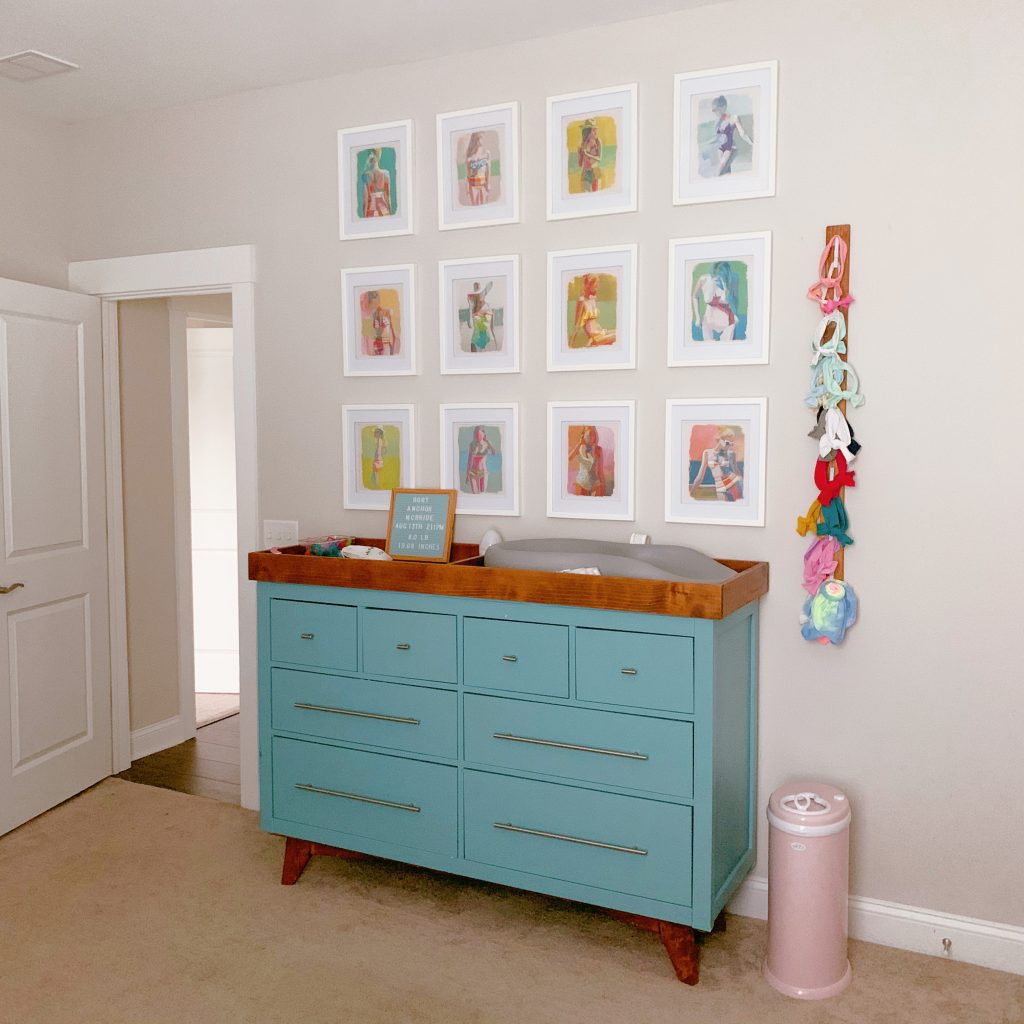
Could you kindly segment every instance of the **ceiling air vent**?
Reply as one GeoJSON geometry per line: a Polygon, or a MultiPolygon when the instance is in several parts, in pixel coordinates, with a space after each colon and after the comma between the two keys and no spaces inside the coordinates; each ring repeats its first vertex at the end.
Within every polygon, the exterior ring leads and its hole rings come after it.
{"type": "Polygon", "coordinates": [[[79,65],[33,50],[26,50],[0,58],[0,77],[24,82],[55,75],[79,69],[79,65]]]}

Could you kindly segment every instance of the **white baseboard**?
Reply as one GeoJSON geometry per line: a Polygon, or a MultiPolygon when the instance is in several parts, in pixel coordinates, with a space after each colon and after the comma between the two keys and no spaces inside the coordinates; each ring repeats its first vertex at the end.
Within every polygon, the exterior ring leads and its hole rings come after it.
{"type": "MultiPolygon", "coordinates": [[[[924,909],[865,897],[851,896],[849,900],[849,931],[851,938],[970,963],[997,970],[1024,975],[1024,928],[924,909]],[[949,954],[944,952],[943,942],[947,937],[951,943],[949,954]]],[[[730,913],[760,919],[767,919],[768,879],[751,877],[744,882],[727,908],[730,913]]]]}
{"type": "Polygon", "coordinates": [[[133,731],[131,735],[131,759],[134,761],[183,742],[191,736],[186,734],[186,728],[181,716],[177,715],[173,717],[133,731]]]}

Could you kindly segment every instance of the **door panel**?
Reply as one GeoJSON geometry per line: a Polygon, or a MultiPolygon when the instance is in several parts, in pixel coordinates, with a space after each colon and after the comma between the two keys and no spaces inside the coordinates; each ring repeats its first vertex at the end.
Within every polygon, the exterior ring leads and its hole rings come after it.
{"type": "Polygon", "coordinates": [[[27,609],[8,615],[8,635],[10,647],[12,762],[15,774],[24,771],[40,759],[58,754],[89,738],[92,732],[92,673],[89,661],[89,595],[81,595],[40,607],[27,609]]]}
{"type": "Polygon", "coordinates": [[[0,597],[0,835],[109,775],[112,766],[103,415],[102,351],[98,299],[0,279],[0,473],[3,513],[0,517],[0,586],[22,585],[0,597]]]}
{"type": "Polygon", "coordinates": [[[7,315],[0,331],[0,379],[4,383],[0,404],[2,415],[4,500],[6,524],[6,553],[8,557],[82,544],[85,536],[83,440],[84,387],[82,359],[82,324],[7,315]]]}

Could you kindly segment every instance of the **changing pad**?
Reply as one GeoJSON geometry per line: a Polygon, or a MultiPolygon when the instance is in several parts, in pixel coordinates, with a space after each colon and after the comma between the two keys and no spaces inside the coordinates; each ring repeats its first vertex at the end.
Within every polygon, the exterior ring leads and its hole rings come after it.
{"type": "Polygon", "coordinates": [[[694,549],[675,545],[649,545],[556,538],[501,542],[488,547],[484,556],[484,566],[547,571],[553,572],[595,565],[603,575],[634,578],[703,583],[721,583],[735,576],[735,571],[694,549]]]}

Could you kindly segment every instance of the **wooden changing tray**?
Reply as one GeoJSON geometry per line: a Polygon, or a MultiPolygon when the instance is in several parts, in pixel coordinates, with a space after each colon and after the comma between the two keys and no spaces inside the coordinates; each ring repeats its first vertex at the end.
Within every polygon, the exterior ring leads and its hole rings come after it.
{"type": "MultiPolygon", "coordinates": [[[[400,561],[356,560],[305,554],[302,546],[284,547],[279,555],[266,550],[248,554],[249,578],[255,581],[369,589],[585,607],[709,619],[723,619],[768,592],[768,562],[716,559],[738,574],[723,583],[676,582],[608,576],[594,576],[485,566],[477,544],[453,543],[451,562],[443,564],[400,561]]],[[[355,543],[384,548],[385,541],[381,538],[356,538],[355,543]]]]}

